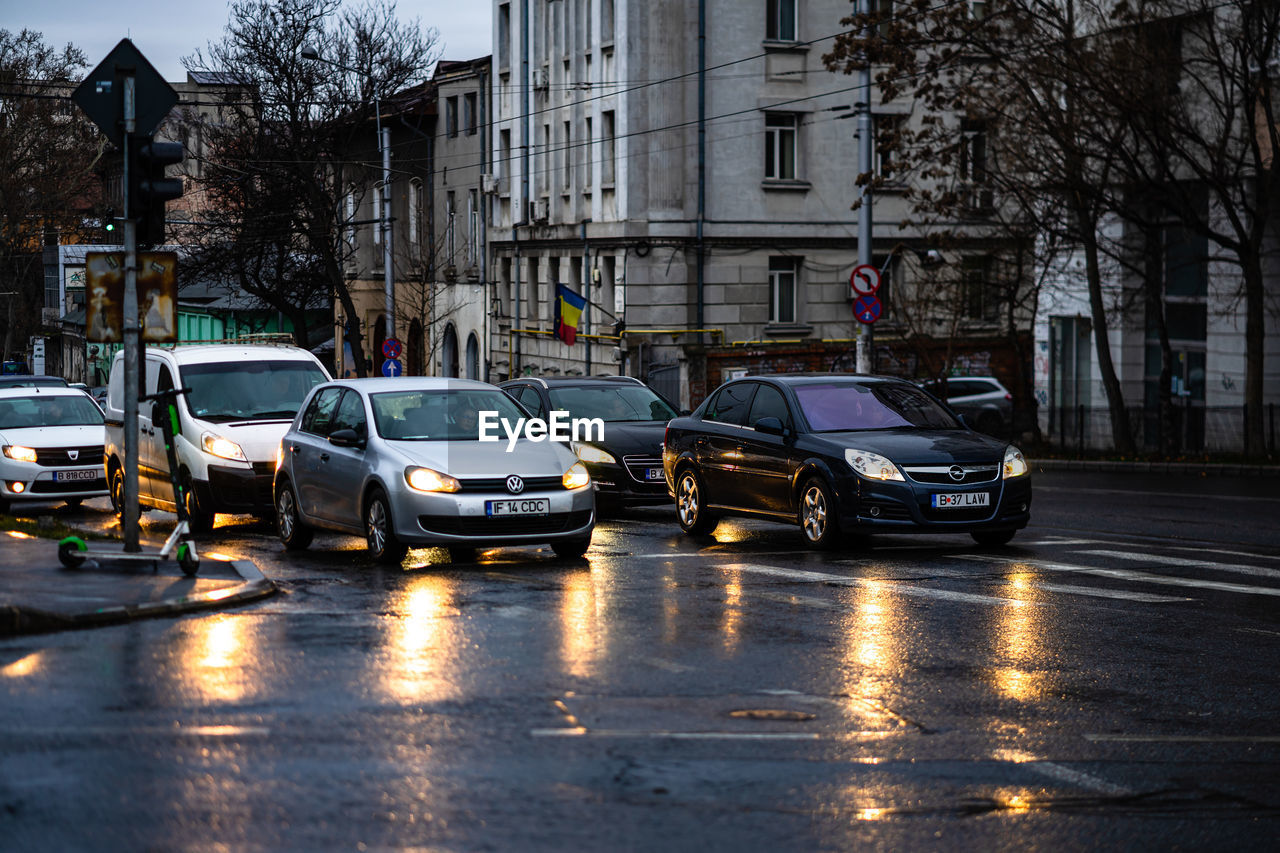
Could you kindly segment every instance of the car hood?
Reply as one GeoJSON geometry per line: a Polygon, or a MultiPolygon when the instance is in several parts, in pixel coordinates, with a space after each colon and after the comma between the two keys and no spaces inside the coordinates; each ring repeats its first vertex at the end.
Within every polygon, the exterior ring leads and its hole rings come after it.
{"type": "Polygon", "coordinates": [[[200,428],[197,434],[188,436],[198,448],[201,440],[200,436],[206,431],[223,437],[238,444],[249,462],[274,462],[281,440],[290,427],[291,421],[234,421],[222,423],[211,423],[200,420],[195,422],[200,428]]]}
{"type": "Polygon", "coordinates": [[[815,434],[821,439],[846,448],[855,448],[881,454],[899,465],[1001,463],[1007,443],[970,430],[890,429],[886,430],[861,430],[815,434]]]}
{"type": "Polygon", "coordinates": [[[88,446],[104,444],[105,428],[101,425],[76,425],[70,426],[11,428],[0,430],[0,444],[25,446],[35,448],[88,446]]]}
{"type": "Polygon", "coordinates": [[[503,477],[514,474],[526,477],[560,476],[579,460],[566,446],[545,441],[537,442],[520,439],[510,453],[506,451],[507,443],[504,438],[501,442],[384,441],[385,445],[403,459],[406,465],[417,465],[434,469],[458,478],[480,478],[503,477]]]}
{"type": "Polygon", "coordinates": [[[593,440],[588,443],[605,449],[620,460],[626,456],[661,457],[663,450],[663,443],[667,421],[652,421],[650,422],[613,422],[604,424],[603,440],[593,440]]]}

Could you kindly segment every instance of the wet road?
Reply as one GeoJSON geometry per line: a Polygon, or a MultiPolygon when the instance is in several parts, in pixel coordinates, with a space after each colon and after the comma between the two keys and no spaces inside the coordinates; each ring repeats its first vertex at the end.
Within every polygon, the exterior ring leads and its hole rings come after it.
{"type": "MultiPolygon", "coordinates": [[[[254,559],[286,592],[257,605],[211,614],[0,642],[0,844],[16,850],[179,848],[349,849],[354,848],[728,850],[1199,848],[1272,849],[1280,827],[1280,495],[1273,480],[1038,475],[1033,525],[1005,548],[979,550],[967,537],[882,537],[873,550],[809,555],[792,528],[727,521],[706,541],[681,537],[669,510],[642,511],[600,526],[587,560],[565,561],[537,548],[486,552],[470,565],[450,566],[441,550],[413,550],[401,570],[371,568],[357,539],[322,536],[306,555],[287,555],[252,519],[222,518],[204,550],[254,559]]],[[[114,523],[96,502],[78,517],[103,527],[114,523]]],[[[143,518],[158,537],[172,520],[154,512],[143,518]]]]}

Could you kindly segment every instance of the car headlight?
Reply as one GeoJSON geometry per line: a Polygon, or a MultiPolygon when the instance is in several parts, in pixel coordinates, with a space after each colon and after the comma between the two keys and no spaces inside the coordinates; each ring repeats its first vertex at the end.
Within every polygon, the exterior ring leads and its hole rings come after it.
{"type": "Polygon", "coordinates": [[[616,458],[606,451],[593,445],[587,443],[574,441],[570,443],[573,450],[580,459],[585,462],[608,464],[616,464],[616,458]]]}
{"type": "Polygon", "coordinates": [[[231,460],[247,461],[246,457],[241,448],[237,443],[216,434],[206,432],[202,436],[202,446],[205,452],[218,457],[231,460]]]}
{"type": "Polygon", "coordinates": [[[9,445],[5,445],[2,450],[6,456],[17,461],[33,463],[37,462],[37,454],[35,449],[23,446],[9,445]]]}
{"type": "Polygon", "coordinates": [[[406,469],[405,474],[406,481],[410,487],[416,490],[426,492],[440,492],[453,493],[461,490],[461,484],[455,477],[428,468],[412,467],[406,469]]]}
{"type": "Polygon", "coordinates": [[[1029,467],[1023,455],[1019,449],[1014,446],[1010,445],[1006,450],[1003,461],[1003,478],[1006,479],[1024,475],[1029,473],[1029,467]]]}
{"type": "Polygon", "coordinates": [[[881,455],[858,449],[845,449],[845,455],[846,461],[855,472],[864,478],[886,481],[904,481],[904,477],[895,464],[881,455]]]}
{"type": "Polygon", "coordinates": [[[576,462],[562,475],[562,482],[565,489],[575,489],[590,485],[590,476],[585,466],[580,462],[576,462]]]}

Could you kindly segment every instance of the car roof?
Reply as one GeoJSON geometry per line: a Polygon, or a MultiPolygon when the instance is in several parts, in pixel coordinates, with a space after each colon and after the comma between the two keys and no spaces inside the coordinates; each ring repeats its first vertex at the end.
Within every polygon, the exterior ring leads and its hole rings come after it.
{"type": "Polygon", "coordinates": [[[440,390],[468,391],[481,390],[499,391],[495,385],[476,380],[440,377],[401,376],[399,377],[378,377],[338,379],[327,382],[316,387],[335,386],[351,387],[369,394],[395,391],[440,390]]]}
{"type": "Polygon", "coordinates": [[[834,373],[815,373],[758,374],[741,377],[742,380],[769,380],[792,386],[799,385],[827,383],[836,380],[863,383],[899,383],[912,384],[898,377],[864,374],[834,373]]]}
{"type": "Polygon", "coordinates": [[[15,374],[0,375],[0,387],[21,387],[25,385],[30,388],[30,383],[38,383],[46,387],[65,387],[69,384],[62,377],[47,375],[15,374]]]}
{"type": "Polygon", "coordinates": [[[499,384],[504,385],[522,382],[532,382],[540,384],[546,387],[559,387],[604,384],[620,384],[645,385],[642,381],[637,378],[628,376],[593,376],[571,377],[516,377],[499,384]]]}
{"type": "Polygon", "coordinates": [[[92,399],[84,390],[65,386],[50,386],[34,386],[30,387],[12,386],[0,387],[0,399],[8,399],[28,397],[33,395],[42,396],[77,396],[92,399]]]}
{"type": "Polygon", "coordinates": [[[147,354],[169,354],[178,364],[220,363],[234,361],[285,361],[292,360],[315,363],[315,356],[306,350],[296,346],[280,344],[200,344],[180,345],[169,347],[147,347],[147,354]]]}

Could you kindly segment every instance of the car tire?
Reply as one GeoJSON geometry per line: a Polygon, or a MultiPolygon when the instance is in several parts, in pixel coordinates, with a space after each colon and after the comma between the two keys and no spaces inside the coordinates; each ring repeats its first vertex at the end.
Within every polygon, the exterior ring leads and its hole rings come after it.
{"type": "Polygon", "coordinates": [[[1015,535],[1016,531],[1012,530],[1001,530],[997,531],[977,531],[970,534],[977,544],[983,546],[1003,546],[1010,542],[1015,535]]]}
{"type": "Polygon", "coordinates": [[[277,489],[275,501],[277,533],[286,550],[295,551],[306,549],[312,542],[315,530],[300,519],[296,494],[292,483],[287,480],[283,480],[277,489]]]}
{"type": "Polygon", "coordinates": [[[808,480],[801,489],[797,516],[806,544],[811,548],[817,550],[827,550],[837,547],[841,541],[841,533],[836,512],[836,505],[830,489],[823,480],[813,477],[808,480]]]}
{"type": "Polygon", "coordinates": [[[109,483],[109,498],[114,512],[123,518],[124,498],[124,477],[122,468],[118,466],[114,466],[111,472],[109,483]]]}
{"type": "Polygon", "coordinates": [[[191,531],[197,533],[209,533],[214,529],[215,513],[203,509],[193,487],[192,479],[185,473],[182,477],[182,485],[185,496],[185,507],[191,531]]]}
{"type": "Polygon", "coordinates": [[[687,467],[679,471],[676,477],[675,497],[678,521],[683,531],[691,535],[703,535],[711,533],[718,524],[718,519],[706,510],[706,494],[702,479],[693,467],[687,467]]]}
{"type": "Polygon", "coordinates": [[[376,489],[369,495],[364,513],[367,547],[370,555],[376,563],[387,565],[396,565],[402,561],[407,551],[407,546],[396,538],[389,501],[385,493],[380,489],[376,489]]]}
{"type": "Polygon", "coordinates": [[[580,539],[562,540],[552,543],[551,547],[559,558],[568,559],[573,559],[582,558],[590,546],[591,542],[590,536],[580,539]]]}
{"type": "Polygon", "coordinates": [[[470,563],[475,561],[479,549],[469,546],[447,546],[446,549],[451,563],[455,564],[462,563],[470,563]]]}
{"type": "Polygon", "coordinates": [[[0,514],[7,514],[10,509],[10,504],[8,500],[0,500],[0,514]]]}

